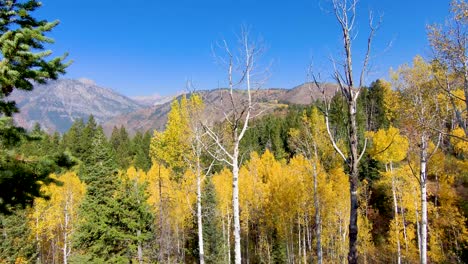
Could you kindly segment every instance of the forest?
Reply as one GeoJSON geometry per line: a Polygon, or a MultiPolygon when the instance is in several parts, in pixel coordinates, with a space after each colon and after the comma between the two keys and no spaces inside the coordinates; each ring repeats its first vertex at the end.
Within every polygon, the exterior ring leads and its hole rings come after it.
{"type": "Polygon", "coordinates": [[[68,68],[67,54],[48,61],[49,52],[36,52],[52,41],[44,36],[58,23],[36,20],[30,15],[41,3],[31,1],[0,1],[0,43],[2,54],[0,68],[0,263],[329,263],[465,263],[468,258],[468,62],[466,53],[468,6],[464,0],[453,0],[449,7],[451,12],[446,24],[427,26],[427,37],[434,54],[429,59],[415,54],[413,60],[390,72],[390,80],[378,79],[367,85],[362,79],[367,69],[371,45],[377,26],[370,25],[368,44],[363,63],[362,74],[355,77],[351,52],[353,22],[357,1],[333,0],[332,6],[343,36],[344,67],[335,67],[333,84],[321,80],[319,74],[310,69],[307,82],[312,92],[322,95],[309,106],[289,105],[270,109],[268,103],[255,101],[255,61],[261,53],[246,30],[241,30],[238,50],[225,41],[220,46],[220,57],[226,69],[225,107],[215,114],[209,113],[202,92],[193,91],[173,99],[165,130],[128,133],[125,127],[115,127],[108,138],[93,116],[76,120],[66,133],[47,133],[37,124],[30,132],[15,125],[12,117],[19,107],[7,97],[14,89],[31,90],[34,82],[41,83],[58,78],[68,68]]]}

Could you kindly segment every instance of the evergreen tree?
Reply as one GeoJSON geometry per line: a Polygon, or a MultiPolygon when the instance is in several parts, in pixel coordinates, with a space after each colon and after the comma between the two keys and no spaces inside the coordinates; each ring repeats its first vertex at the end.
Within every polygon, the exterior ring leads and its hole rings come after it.
{"type": "Polygon", "coordinates": [[[63,74],[68,64],[64,63],[66,55],[47,60],[52,52],[43,46],[54,41],[44,35],[57,25],[59,21],[49,22],[45,20],[37,20],[30,14],[42,5],[34,0],[27,1],[0,1],[0,56],[1,60],[0,81],[0,212],[6,212],[17,204],[23,205],[30,204],[34,196],[41,196],[39,189],[42,184],[46,184],[52,181],[47,177],[56,163],[48,158],[36,158],[32,159],[21,156],[15,148],[20,139],[27,139],[26,131],[14,125],[11,116],[18,111],[15,101],[8,101],[8,97],[15,89],[29,91],[33,89],[33,83],[44,83],[50,79],[56,79],[59,74],[63,74]]]}
{"type": "Polygon", "coordinates": [[[14,89],[29,91],[33,89],[33,82],[44,83],[50,79],[56,79],[59,74],[65,73],[65,68],[69,65],[64,62],[66,54],[61,57],[57,57],[48,61],[47,58],[53,53],[49,50],[45,50],[44,44],[53,43],[54,40],[44,35],[58,25],[59,21],[49,22],[46,20],[37,20],[30,14],[42,5],[37,0],[28,0],[26,1],[1,1],[0,6],[0,46],[2,62],[0,74],[0,112],[2,115],[9,116],[18,111],[15,101],[6,101],[6,98],[11,94],[14,89]]]}
{"type": "Polygon", "coordinates": [[[80,262],[86,259],[96,262],[102,262],[121,252],[113,246],[114,236],[109,232],[111,219],[109,219],[113,205],[113,195],[116,190],[117,173],[117,169],[111,148],[107,141],[103,131],[99,129],[92,141],[90,152],[91,154],[87,159],[86,164],[82,164],[81,177],[87,185],[87,192],[80,210],[80,218],[84,220],[80,223],[75,237],[76,247],[81,249],[80,255],[86,258],[80,258],[80,262]]]}
{"type": "Polygon", "coordinates": [[[71,154],[81,160],[82,160],[84,152],[83,136],[83,132],[85,125],[82,119],[80,118],[75,121],[70,128],[63,136],[62,144],[62,148],[63,148],[71,152],[71,154]]]}
{"type": "Polygon", "coordinates": [[[98,127],[93,115],[90,115],[87,122],[82,131],[81,138],[77,141],[74,143],[81,145],[80,147],[82,151],[82,153],[81,160],[86,163],[87,162],[87,158],[91,156],[93,147],[92,144],[94,138],[97,133],[98,127]]]}
{"type": "Polygon", "coordinates": [[[127,169],[130,165],[132,158],[132,151],[128,134],[125,127],[121,126],[120,129],[114,127],[111,135],[110,142],[116,155],[116,161],[120,169],[127,169]]]}
{"type": "Polygon", "coordinates": [[[11,119],[4,119],[0,118],[0,213],[8,213],[12,211],[15,205],[27,206],[33,203],[35,197],[48,197],[41,190],[42,184],[59,183],[49,176],[53,171],[57,172],[65,168],[69,168],[75,165],[75,160],[66,153],[51,153],[41,147],[41,144],[37,144],[31,140],[41,141],[41,137],[36,134],[28,134],[24,130],[14,126],[11,119]],[[27,144],[28,147],[22,147],[21,144],[27,144]]]}
{"type": "Polygon", "coordinates": [[[120,245],[118,249],[120,252],[110,259],[109,263],[116,263],[120,261],[123,263],[130,263],[134,260],[138,260],[139,263],[148,263],[148,253],[145,254],[146,243],[152,238],[152,227],[154,222],[154,218],[148,203],[147,204],[146,184],[139,184],[136,179],[131,180],[125,174],[119,187],[115,193],[110,213],[110,231],[114,236],[114,245],[120,245]]]}
{"type": "Polygon", "coordinates": [[[72,260],[78,263],[89,261],[96,263],[128,263],[128,259],[135,255],[134,253],[139,244],[149,238],[148,227],[152,221],[146,201],[143,187],[126,180],[122,181],[118,176],[114,153],[101,128],[97,127],[89,155],[81,171],[81,177],[87,184],[87,192],[80,211],[82,221],[79,225],[75,239],[75,245],[79,250],[72,260]]]}
{"type": "Polygon", "coordinates": [[[204,189],[202,193],[202,202],[203,232],[205,255],[205,259],[206,263],[218,263],[222,262],[221,250],[223,237],[222,238],[221,225],[219,220],[219,216],[217,212],[218,202],[217,200],[215,187],[211,179],[211,177],[207,177],[205,181],[204,189]]]}
{"type": "Polygon", "coordinates": [[[29,225],[28,224],[28,210],[26,209],[17,208],[11,215],[0,215],[0,231],[1,235],[0,244],[0,263],[29,263],[33,261],[37,254],[37,246],[33,239],[32,241],[33,234],[29,225]]]}
{"type": "Polygon", "coordinates": [[[149,131],[147,131],[144,135],[139,132],[137,132],[131,143],[132,143],[133,153],[134,153],[133,162],[135,168],[140,169],[141,169],[146,172],[150,169],[151,165],[151,160],[149,154],[149,148],[151,140],[151,135],[149,131]]]}
{"type": "Polygon", "coordinates": [[[390,122],[386,114],[386,106],[384,101],[385,99],[385,89],[391,85],[383,80],[379,79],[371,84],[365,98],[363,97],[365,99],[368,118],[368,131],[376,131],[382,128],[386,129],[390,126],[390,122]]]}

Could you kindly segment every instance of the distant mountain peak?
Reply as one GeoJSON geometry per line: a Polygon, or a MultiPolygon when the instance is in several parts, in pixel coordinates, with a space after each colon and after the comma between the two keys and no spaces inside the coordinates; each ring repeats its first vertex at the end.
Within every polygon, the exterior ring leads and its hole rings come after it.
{"type": "Polygon", "coordinates": [[[159,95],[161,94],[156,93],[152,95],[142,96],[135,96],[129,97],[132,99],[142,105],[147,106],[154,106],[164,104],[185,93],[187,92],[183,91],[179,91],[172,95],[164,96],[159,95]]]}
{"type": "Polygon", "coordinates": [[[119,115],[135,111],[143,107],[133,100],[110,89],[100,87],[96,85],[94,81],[82,78],[78,80],[70,79],[61,79],[49,82],[45,84],[35,84],[33,91],[16,91],[9,97],[13,100],[15,100],[21,111],[14,116],[17,124],[28,129],[32,128],[35,123],[41,124],[42,128],[49,132],[55,131],[62,132],[67,131],[73,122],[79,118],[86,119],[92,114],[98,123],[103,123],[119,115]]]}
{"type": "Polygon", "coordinates": [[[86,85],[95,86],[97,85],[95,81],[87,78],[79,78],[78,81],[86,85]]]}
{"type": "MultiPolygon", "coordinates": [[[[155,129],[160,130],[164,129],[167,119],[167,115],[170,110],[171,101],[188,92],[180,91],[170,96],[162,96],[158,94],[147,96],[136,96],[132,98],[127,97],[107,88],[99,87],[94,81],[84,78],[79,79],[61,79],[43,84],[37,84],[32,91],[15,91],[8,99],[15,100],[20,109],[20,113],[14,116],[17,124],[28,129],[32,128],[35,123],[39,123],[48,132],[57,131],[62,133],[68,130],[74,121],[80,118],[86,120],[91,113],[98,123],[103,125],[105,131],[109,134],[113,127],[125,126],[130,133],[155,129]]],[[[322,94],[316,89],[315,84],[306,83],[290,89],[277,88],[254,90],[253,95],[254,99],[263,110],[267,113],[290,104],[307,105],[320,98],[322,94]]],[[[206,106],[206,112],[211,114],[210,118],[214,121],[221,120],[222,116],[219,110],[229,108],[228,89],[214,89],[212,90],[195,91],[201,94],[206,106]]],[[[333,95],[336,91],[336,85],[324,84],[327,88],[327,96],[333,95]]],[[[235,90],[236,96],[241,100],[245,99],[245,92],[241,90],[235,90]]]]}

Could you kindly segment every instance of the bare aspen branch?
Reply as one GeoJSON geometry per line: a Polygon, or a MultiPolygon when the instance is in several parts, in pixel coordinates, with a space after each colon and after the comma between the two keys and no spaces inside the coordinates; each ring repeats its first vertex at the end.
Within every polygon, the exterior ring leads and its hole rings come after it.
{"type": "Polygon", "coordinates": [[[337,145],[333,136],[331,132],[329,123],[328,112],[325,115],[325,120],[327,131],[328,134],[334,148],[339,154],[348,165],[349,163],[349,161],[338,146],[337,145]]]}
{"type": "Polygon", "coordinates": [[[233,158],[231,154],[227,151],[221,143],[219,138],[217,134],[211,130],[208,126],[203,124],[203,126],[207,135],[211,138],[220,150],[222,150],[222,152],[232,160],[233,158]]]}
{"type": "Polygon", "coordinates": [[[368,139],[366,136],[364,143],[363,149],[362,149],[358,159],[357,161],[360,162],[362,158],[365,153],[367,147],[368,139]]]}

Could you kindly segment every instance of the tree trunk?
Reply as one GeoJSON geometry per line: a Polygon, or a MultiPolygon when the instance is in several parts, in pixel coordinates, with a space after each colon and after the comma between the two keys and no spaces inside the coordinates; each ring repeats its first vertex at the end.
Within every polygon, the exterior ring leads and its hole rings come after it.
{"type": "Polygon", "coordinates": [[[197,216],[198,232],[199,258],[200,264],[204,264],[205,263],[204,258],[204,249],[203,236],[202,215],[201,194],[201,179],[200,164],[200,160],[198,156],[197,159],[197,172],[196,170],[197,176],[197,216]]]}
{"type": "Polygon", "coordinates": [[[68,264],[68,236],[67,231],[68,233],[69,220],[68,205],[69,201],[68,200],[65,202],[64,219],[65,217],[63,232],[63,246],[62,250],[63,254],[63,262],[64,264],[68,264]]]}
{"type": "Polygon", "coordinates": [[[162,190],[161,167],[161,164],[158,164],[158,181],[159,201],[159,230],[160,232],[158,241],[159,243],[159,248],[158,259],[161,263],[164,259],[163,239],[164,235],[163,234],[163,209],[162,190]]]}
{"type": "Polygon", "coordinates": [[[358,180],[359,173],[358,168],[359,157],[358,150],[358,133],[356,117],[357,102],[354,97],[352,92],[350,98],[348,99],[349,117],[349,123],[350,155],[350,159],[349,163],[350,167],[350,212],[349,235],[349,242],[348,263],[352,264],[356,264],[358,261],[357,241],[358,235],[358,226],[357,222],[358,214],[358,208],[359,208],[357,191],[359,178],[358,180]]]}
{"type": "Polygon", "coordinates": [[[298,225],[298,255],[298,259],[301,260],[302,258],[302,237],[300,216],[299,213],[297,217],[298,225]]]}
{"type": "Polygon", "coordinates": [[[231,244],[230,240],[231,224],[231,219],[228,212],[227,223],[227,241],[228,251],[227,249],[228,257],[228,264],[231,264],[231,244]]]}
{"type": "Polygon", "coordinates": [[[421,215],[420,234],[421,238],[420,239],[421,243],[420,254],[420,264],[427,264],[427,207],[426,192],[427,194],[426,186],[427,174],[426,176],[427,156],[427,146],[428,142],[427,137],[423,134],[421,138],[421,146],[420,169],[420,181],[421,203],[421,215]]]}
{"type": "Polygon", "coordinates": [[[418,246],[418,252],[420,256],[421,254],[421,232],[419,216],[419,209],[417,199],[415,199],[415,216],[417,228],[417,232],[418,246]]]}
{"type": "Polygon", "coordinates": [[[307,227],[305,226],[304,225],[303,234],[303,247],[302,245],[303,251],[303,256],[304,264],[307,264],[307,257],[306,240],[306,231],[307,227]]]}
{"type": "Polygon", "coordinates": [[[314,195],[314,199],[315,215],[316,229],[315,227],[316,234],[317,244],[316,242],[317,258],[317,264],[322,264],[322,256],[321,235],[321,223],[320,206],[318,194],[318,176],[317,165],[318,159],[317,146],[314,141],[314,152],[315,160],[313,166],[313,173],[314,195]]]}
{"type": "Polygon", "coordinates": [[[393,169],[392,162],[390,162],[390,171],[392,178],[392,191],[394,210],[395,230],[397,242],[397,264],[401,264],[401,256],[400,239],[399,235],[398,218],[398,207],[396,193],[396,187],[395,178],[393,174],[393,169]]]}
{"type": "Polygon", "coordinates": [[[239,188],[238,183],[239,173],[238,154],[239,143],[237,139],[236,139],[234,144],[233,163],[232,162],[233,168],[233,191],[232,195],[233,203],[233,207],[234,229],[234,240],[235,244],[234,253],[235,264],[241,264],[241,248],[240,225],[240,221],[239,198],[239,188]]]}
{"type": "Polygon", "coordinates": [[[403,202],[401,196],[400,199],[400,208],[402,219],[403,234],[404,238],[405,246],[405,256],[408,256],[408,241],[406,227],[405,209],[402,205],[403,205],[403,202]]]}

